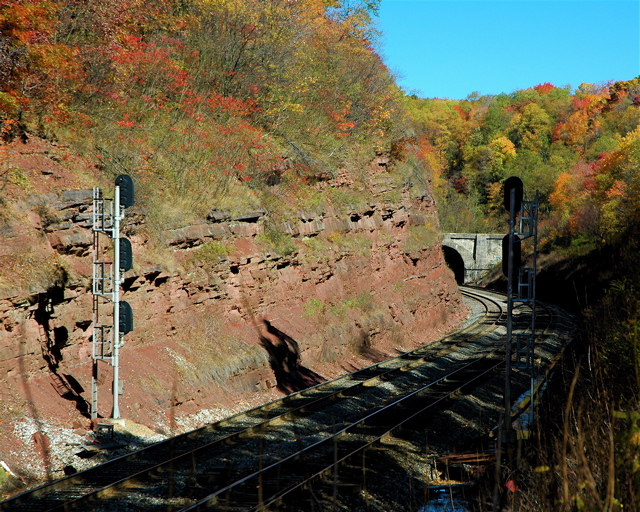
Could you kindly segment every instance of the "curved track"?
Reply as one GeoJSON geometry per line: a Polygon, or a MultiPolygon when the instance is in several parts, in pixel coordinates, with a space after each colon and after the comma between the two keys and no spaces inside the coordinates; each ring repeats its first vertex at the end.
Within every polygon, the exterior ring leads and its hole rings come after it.
{"type": "MultiPolygon", "coordinates": [[[[463,294],[483,311],[460,331],[416,350],[194,431],[181,435],[25,493],[0,504],[0,510],[37,512],[67,510],[99,511],[200,510],[260,510],[283,499],[382,440],[434,410],[444,408],[458,397],[494,378],[504,363],[505,297],[465,287],[463,294]]],[[[546,315],[550,326],[554,321],[550,309],[546,315]]]]}

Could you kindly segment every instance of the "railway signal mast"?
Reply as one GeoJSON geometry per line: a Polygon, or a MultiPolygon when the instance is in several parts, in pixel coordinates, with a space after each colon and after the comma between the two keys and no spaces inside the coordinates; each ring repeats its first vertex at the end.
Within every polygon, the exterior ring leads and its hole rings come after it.
{"type": "Polygon", "coordinates": [[[132,268],[132,253],[130,240],[120,236],[120,224],[125,216],[125,209],[134,205],[134,184],[128,175],[120,175],[115,179],[114,199],[103,198],[101,189],[97,188],[93,189],[93,305],[92,375],[91,420],[98,419],[98,363],[102,360],[113,367],[113,407],[111,417],[115,421],[121,418],[118,399],[122,391],[122,383],[119,376],[119,352],[124,344],[124,335],[133,330],[133,314],[130,305],[125,301],[120,300],[120,287],[124,280],[124,273],[132,268]],[[113,261],[101,261],[100,234],[106,235],[113,240],[113,261]],[[101,305],[112,304],[112,324],[100,324],[101,305]]]}
{"type": "Polygon", "coordinates": [[[531,419],[533,419],[534,397],[534,387],[536,376],[534,360],[534,345],[536,334],[536,283],[537,261],[537,228],[539,204],[539,195],[537,190],[533,201],[524,201],[523,182],[517,177],[510,177],[504,183],[504,205],[509,214],[509,232],[503,239],[503,272],[508,279],[507,290],[507,331],[504,403],[505,409],[505,432],[507,440],[511,438],[511,383],[512,363],[518,369],[529,372],[530,377],[531,409],[531,419]],[[513,309],[515,303],[527,304],[531,307],[530,325],[516,334],[515,361],[513,361],[512,347],[514,338],[513,327],[513,309]],[[532,267],[523,267],[521,261],[521,242],[531,238],[533,244],[532,267]],[[516,214],[519,214],[519,222],[516,223],[516,214]]]}

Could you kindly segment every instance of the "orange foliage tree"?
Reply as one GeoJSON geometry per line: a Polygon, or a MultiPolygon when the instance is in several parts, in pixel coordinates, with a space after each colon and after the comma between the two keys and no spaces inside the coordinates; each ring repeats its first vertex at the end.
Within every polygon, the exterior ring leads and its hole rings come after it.
{"type": "Polygon", "coordinates": [[[435,146],[447,149],[443,153],[447,161],[442,174],[448,182],[450,203],[455,192],[460,196],[456,201],[466,202],[469,210],[477,212],[483,218],[468,225],[482,225],[481,221],[499,230],[501,219],[494,217],[495,201],[502,182],[507,176],[516,175],[523,179],[527,191],[539,190],[541,199],[549,202],[542,207],[543,218],[552,218],[550,225],[557,239],[567,243],[578,238],[602,244],[617,239],[629,224],[623,219],[634,218],[637,195],[633,169],[636,128],[640,122],[640,78],[606,85],[582,84],[572,93],[569,87],[559,88],[549,83],[539,84],[532,88],[494,96],[471,95],[465,100],[426,100],[408,97],[406,103],[416,131],[425,134],[435,146]],[[448,111],[454,115],[442,115],[448,111]]]}
{"type": "Polygon", "coordinates": [[[82,71],[77,60],[77,49],[67,45],[57,39],[59,25],[58,14],[61,8],[61,3],[47,0],[27,0],[19,1],[3,0],[0,4],[0,117],[5,135],[9,133],[24,132],[28,123],[33,123],[35,128],[43,131],[45,123],[53,121],[68,121],[70,114],[67,108],[73,89],[69,86],[72,81],[79,82],[82,78],[82,71]]]}
{"type": "Polygon", "coordinates": [[[56,131],[56,124],[69,123],[62,132],[99,158],[106,173],[128,172],[138,176],[141,184],[161,181],[163,191],[191,198],[193,202],[224,196],[233,184],[243,184],[255,189],[261,184],[278,182],[288,173],[290,180],[329,176],[348,162],[371,158],[375,151],[397,136],[399,90],[372,45],[376,35],[371,18],[380,1],[296,0],[107,0],[87,3],[83,0],[0,0],[0,117],[5,135],[18,125],[23,132],[35,129],[46,135],[56,131]]]}

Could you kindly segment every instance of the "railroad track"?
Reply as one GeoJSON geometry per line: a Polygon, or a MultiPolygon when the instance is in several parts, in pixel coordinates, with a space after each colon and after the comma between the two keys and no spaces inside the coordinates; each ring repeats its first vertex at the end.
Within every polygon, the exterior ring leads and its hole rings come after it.
{"type": "MultiPolygon", "coordinates": [[[[262,510],[283,502],[316,480],[402,429],[407,428],[434,410],[439,410],[483,383],[496,378],[504,362],[505,302],[502,296],[465,287],[463,294],[482,308],[482,312],[460,331],[438,342],[202,428],[167,440],[22,494],[0,504],[0,511],[121,511],[262,510]]],[[[549,309],[548,322],[552,324],[553,313],[549,309]]]]}

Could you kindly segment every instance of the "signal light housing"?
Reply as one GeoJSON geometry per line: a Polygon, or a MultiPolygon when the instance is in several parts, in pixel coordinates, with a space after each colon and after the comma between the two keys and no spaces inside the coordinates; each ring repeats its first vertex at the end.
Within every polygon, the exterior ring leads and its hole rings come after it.
{"type": "Polygon", "coordinates": [[[121,271],[127,271],[133,269],[133,259],[131,242],[126,238],[120,238],[119,241],[119,266],[121,271]]]}
{"type": "Polygon", "coordinates": [[[122,334],[127,334],[133,330],[133,312],[131,307],[129,303],[125,301],[119,301],[119,332],[122,334]]]}
{"type": "MultiPolygon", "coordinates": [[[[521,239],[516,235],[514,235],[513,252],[513,268],[514,274],[512,275],[517,275],[518,270],[521,266],[521,239]]],[[[504,275],[508,277],[509,246],[509,236],[508,234],[503,237],[502,242],[502,270],[504,275]]]]}
{"type": "Polygon", "coordinates": [[[134,205],[134,185],[132,180],[130,176],[122,174],[118,176],[115,181],[115,185],[120,188],[120,198],[119,202],[121,207],[126,208],[130,207],[134,205]]]}
{"type": "Polygon", "coordinates": [[[518,213],[520,211],[521,205],[523,198],[523,183],[521,179],[515,176],[511,176],[505,180],[504,185],[504,206],[506,211],[510,211],[511,201],[511,190],[515,189],[514,212],[518,213]]]}

